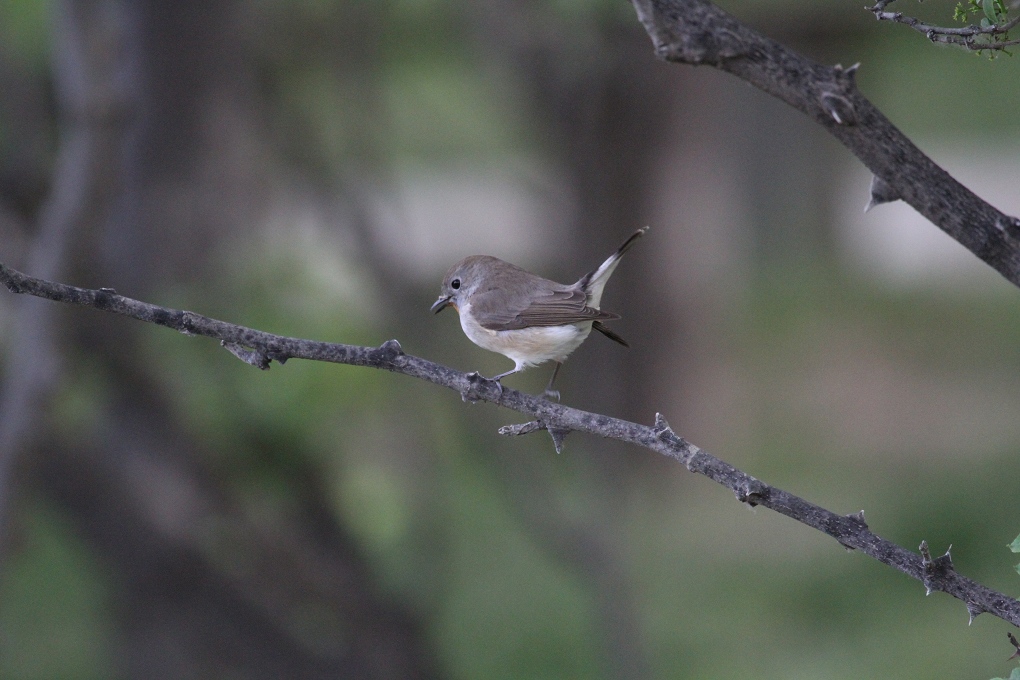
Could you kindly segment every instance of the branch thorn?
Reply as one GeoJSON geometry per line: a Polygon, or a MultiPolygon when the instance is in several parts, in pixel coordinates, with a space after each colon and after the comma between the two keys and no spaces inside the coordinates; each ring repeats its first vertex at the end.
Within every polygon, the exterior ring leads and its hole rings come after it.
{"type": "Polygon", "coordinates": [[[501,435],[506,436],[518,436],[528,434],[543,429],[548,431],[552,439],[557,454],[562,453],[565,438],[572,431],[569,429],[551,427],[546,423],[538,420],[520,424],[506,425],[499,428],[497,432],[501,435]]]}
{"type": "Polygon", "coordinates": [[[526,423],[506,425],[500,427],[497,431],[501,436],[519,436],[528,434],[544,428],[539,421],[531,421],[526,423]]]}
{"type": "Polygon", "coordinates": [[[927,542],[923,539],[919,547],[922,558],[922,563],[924,572],[922,580],[926,589],[926,595],[930,595],[934,590],[942,590],[938,582],[944,579],[946,575],[954,570],[950,553],[951,549],[951,544],[944,554],[936,558],[932,558],[927,542]]]}
{"type": "Polygon", "coordinates": [[[655,415],[655,419],[653,427],[653,432],[658,439],[665,441],[676,438],[677,436],[663,415],[657,412],[655,415]]]}
{"type": "Polygon", "coordinates": [[[1004,216],[996,219],[994,226],[999,231],[1014,239],[1020,238],[1020,219],[1009,216],[1004,216]]]}
{"type": "Polygon", "coordinates": [[[248,364],[256,367],[262,370],[268,370],[270,367],[270,359],[266,352],[258,349],[248,349],[236,343],[223,340],[220,344],[237,358],[248,364]]]}
{"type": "Polygon", "coordinates": [[[737,500],[750,506],[754,507],[769,496],[769,486],[754,478],[750,478],[750,480],[739,485],[734,491],[737,500]]]}
{"type": "Polygon", "coordinates": [[[858,523],[861,528],[867,529],[868,527],[865,518],[864,509],[860,510],[860,511],[846,515],[847,518],[852,520],[858,523]]]}
{"type": "Polygon", "coordinates": [[[851,101],[845,96],[831,92],[826,92],[820,95],[819,100],[823,108],[830,117],[839,125],[851,126],[855,125],[857,121],[857,117],[855,109],[851,101]]]}
{"type": "Polygon", "coordinates": [[[1008,637],[1015,650],[1013,654],[1006,660],[1011,660],[1020,657],[1020,644],[1015,637],[1011,632],[1007,632],[1008,637]]]}
{"type": "Polygon", "coordinates": [[[883,179],[877,175],[873,175],[870,187],[870,198],[868,203],[865,207],[864,212],[868,212],[875,206],[902,199],[899,193],[883,179]]]}
{"type": "Polygon", "coordinates": [[[968,626],[972,625],[973,621],[981,614],[987,610],[980,604],[969,600],[965,602],[969,616],[968,626]]]}
{"type": "Polygon", "coordinates": [[[556,427],[549,427],[548,425],[544,425],[545,429],[548,431],[553,442],[556,453],[561,454],[563,449],[565,437],[570,433],[570,430],[556,427]]]}
{"type": "Polygon", "coordinates": [[[390,364],[399,356],[404,354],[401,346],[397,340],[393,339],[386,341],[376,349],[375,353],[378,359],[381,363],[390,364]]]}

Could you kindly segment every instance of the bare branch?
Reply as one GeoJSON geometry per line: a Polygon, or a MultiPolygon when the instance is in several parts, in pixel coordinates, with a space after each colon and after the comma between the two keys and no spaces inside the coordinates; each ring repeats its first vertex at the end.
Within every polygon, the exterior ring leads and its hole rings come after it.
{"type": "Polygon", "coordinates": [[[970,25],[963,27],[945,27],[927,23],[899,12],[886,11],[886,7],[892,4],[896,0],[878,0],[873,7],[868,8],[879,21],[890,21],[903,24],[923,34],[932,42],[956,45],[973,51],[1000,50],[1013,46],[1020,45],[1020,39],[1009,39],[1008,32],[1020,24],[1020,15],[1002,23],[990,23],[984,26],[970,25]]]}
{"type": "Polygon", "coordinates": [[[491,402],[533,417],[537,422],[501,428],[503,434],[516,435],[546,429],[558,439],[558,450],[564,435],[571,431],[585,432],[644,447],[676,460],[692,472],[706,476],[734,493],[739,502],[766,507],[829,535],[847,549],[855,549],[922,582],[928,592],[945,592],[964,602],[972,618],[985,611],[1020,627],[1020,602],[977,583],[956,573],[948,554],[932,559],[926,543],[922,543],[920,556],[870,532],[862,512],[842,516],[761,481],[702,450],[675,433],[660,413],[651,427],[603,415],[579,410],[498,385],[494,382],[404,353],[395,339],[374,348],[285,337],[221,321],[187,311],[163,307],[121,296],[111,289],[84,289],[30,277],[0,263],[0,281],[13,293],[28,294],[70,304],[91,307],[172,328],[188,335],[200,335],[216,339],[240,356],[246,362],[261,367],[261,360],[282,362],[295,358],[385,369],[456,390],[464,400],[491,402]]]}

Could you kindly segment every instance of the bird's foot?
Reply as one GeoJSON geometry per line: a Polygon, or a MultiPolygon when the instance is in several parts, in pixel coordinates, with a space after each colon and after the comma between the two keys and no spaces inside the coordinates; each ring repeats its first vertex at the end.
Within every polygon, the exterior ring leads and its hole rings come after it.
{"type": "Polygon", "coordinates": [[[543,393],[543,396],[548,400],[552,401],[554,400],[558,402],[562,399],[559,391],[546,388],[543,393]]]}

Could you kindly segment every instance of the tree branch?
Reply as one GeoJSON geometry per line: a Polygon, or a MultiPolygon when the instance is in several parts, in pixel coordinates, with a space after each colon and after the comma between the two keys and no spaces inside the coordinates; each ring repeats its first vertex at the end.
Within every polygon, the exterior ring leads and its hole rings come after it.
{"type": "Polygon", "coordinates": [[[181,333],[215,338],[245,362],[267,370],[271,362],[296,358],[383,369],[423,380],[458,391],[465,401],[488,401],[533,417],[536,422],[502,429],[503,434],[524,434],[544,428],[560,438],[570,431],[586,432],[647,448],[678,461],[692,472],[705,476],[732,491],[740,502],[765,507],[829,535],[847,549],[855,549],[924,583],[927,592],[942,591],[964,602],[972,619],[985,611],[1020,627],[1020,601],[981,585],[955,571],[949,553],[933,558],[923,541],[918,555],[872,533],[866,524],[863,511],[842,516],[761,481],[702,450],[675,433],[660,413],[651,427],[603,415],[579,410],[508,388],[499,389],[495,382],[404,353],[395,339],[374,348],[285,337],[221,321],[188,311],[163,307],[121,296],[111,289],[85,289],[30,277],[0,263],[0,280],[12,293],[33,295],[55,301],[98,309],[175,329],[181,333]]]}
{"type": "Polygon", "coordinates": [[[986,25],[970,25],[963,27],[945,27],[927,23],[899,12],[886,11],[886,7],[896,0],[877,0],[875,6],[866,9],[872,12],[879,21],[890,21],[903,24],[923,34],[931,41],[937,43],[957,45],[973,51],[1002,50],[1011,46],[1020,45],[1020,39],[1008,39],[1008,32],[1020,24],[1020,15],[1002,23],[990,23],[986,25]]]}
{"type": "Polygon", "coordinates": [[[873,183],[872,204],[902,199],[1017,286],[1020,286],[1020,219],[1002,213],[967,189],[925,155],[858,90],[854,79],[857,67],[823,66],[758,33],[706,0],[632,0],[639,18],[651,38],[657,55],[664,60],[695,65],[708,64],[733,74],[811,117],[858,157],[879,180],[873,183]],[[881,189],[881,195],[874,194],[875,186],[881,189]]]}

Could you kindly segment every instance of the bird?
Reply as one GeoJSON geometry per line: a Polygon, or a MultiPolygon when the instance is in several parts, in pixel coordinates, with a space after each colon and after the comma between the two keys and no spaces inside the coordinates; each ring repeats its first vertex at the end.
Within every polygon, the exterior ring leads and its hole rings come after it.
{"type": "Polygon", "coordinates": [[[489,379],[496,382],[502,395],[502,378],[551,360],[555,362],[553,373],[544,391],[544,397],[559,400],[561,394],[552,388],[559,369],[568,356],[583,343],[593,329],[625,347],[630,345],[604,324],[621,316],[601,309],[600,304],[605,285],[624,255],[649,228],[645,227],[636,231],[596,269],[583,276],[573,284],[562,284],[543,278],[495,257],[480,255],[469,256],[453,265],[443,279],[440,295],[430,309],[436,314],[450,306],[458,312],[462,329],[471,341],[484,349],[502,354],[515,362],[514,368],[489,379]]]}

